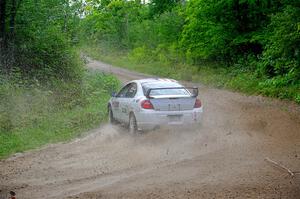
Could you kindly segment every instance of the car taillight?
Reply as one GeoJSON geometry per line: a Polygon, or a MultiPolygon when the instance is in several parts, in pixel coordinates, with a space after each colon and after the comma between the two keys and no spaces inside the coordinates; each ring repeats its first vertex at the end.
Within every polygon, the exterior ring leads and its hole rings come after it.
{"type": "Polygon", "coordinates": [[[200,108],[202,105],[201,101],[198,99],[196,99],[194,106],[194,108],[200,108]]]}
{"type": "Polygon", "coordinates": [[[152,103],[151,104],[150,100],[143,100],[141,103],[141,107],[145,109],[154,109],[152,103]]]}

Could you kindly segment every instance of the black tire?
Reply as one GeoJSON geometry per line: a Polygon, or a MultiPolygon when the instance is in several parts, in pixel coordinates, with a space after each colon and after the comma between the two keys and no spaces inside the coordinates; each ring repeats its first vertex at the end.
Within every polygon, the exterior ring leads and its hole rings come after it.
{"type": "Polygon", "coordinates": [[[111,124],[115,124],[116,122],[115,117],[114,119],[113,113],[111,107],[112,106],[108,106],[108,115],[109,123],[111,124]]]}
{"type": "Polygon", "coordinates": [[[128,124],[129,133],[132,134],[132,135],[137,134],[138,129],[136,119],[134,114],[132,112],[129,117],[129,126],[128,124]]]}

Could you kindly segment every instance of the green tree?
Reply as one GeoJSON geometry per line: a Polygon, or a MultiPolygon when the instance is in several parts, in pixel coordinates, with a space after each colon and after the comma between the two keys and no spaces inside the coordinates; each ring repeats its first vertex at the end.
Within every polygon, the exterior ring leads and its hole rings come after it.
{"type": "Polygon", "coordinates": [[[179,0],[151,0],[150,3],[150,16],[160,15],[161,14],[167,11],[171,11],[178,3],[182,3],[185,1],[179,0]]]}
{"type": "Polygon", "coordinates": [[[265,46],[261,63],[261,69],[263,73],[268,75],[272,77],[278,75],[287,75],[288,80],[287,83],[291,83],[291,81],[300,81],[300,7],[296,7],[289,5],[281,12],[279,12],[272,16],[271,22],[268,26],[266,31],[266,35],[264,38],[265,46]]]}
{"type": "MultiPolygon", "coordinates": [[[[53,77],[58,78],[67,78],[76,77],[78,72],[75,56],[71,47],[73,39],[75,36],[75,30],[80,19],[79,17],[80,3],[67,1],[53,0],[36,1],[28,0],[6,0],[3,19],[3,11],[1,13],[1,34],[0,43],[2,43],[0,47],[1,52],[0,59],[1,72],[9,73],[15,70],[16,68],[24,74],[35,76],[41,78],[49,78],[53,77]]],[[[4,8],[2,6],[0,10],[4,8]]]]}

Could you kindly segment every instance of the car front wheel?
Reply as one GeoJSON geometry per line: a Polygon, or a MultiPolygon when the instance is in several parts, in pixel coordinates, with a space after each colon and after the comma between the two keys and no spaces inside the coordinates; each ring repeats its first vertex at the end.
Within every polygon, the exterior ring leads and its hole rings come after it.
{"type": "Polygon", "coordinates": [[[113,113],[110,105],[108,108],[108,115],[109,123],[111,124],[115,124],[116,122],[115,117],[114,119],[113,113]]]}

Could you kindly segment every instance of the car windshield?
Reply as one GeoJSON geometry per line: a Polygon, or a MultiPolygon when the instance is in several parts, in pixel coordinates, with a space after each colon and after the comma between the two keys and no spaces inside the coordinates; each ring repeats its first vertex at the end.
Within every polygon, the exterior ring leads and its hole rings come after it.
{"type": "Polygon", "coordinates": [[[150,95],[152,96],[171,95],[178,95],[182,96],[182,95],[186,96],[190,96],[191,95],[189,91],[186,89],[181,87],[183,87],[183,86],[175,82],[149,82],[151,83],[146,83],[142,84],[144,93],[146,95],[150,88],[155,90],[151,90],[150,95]]]}

